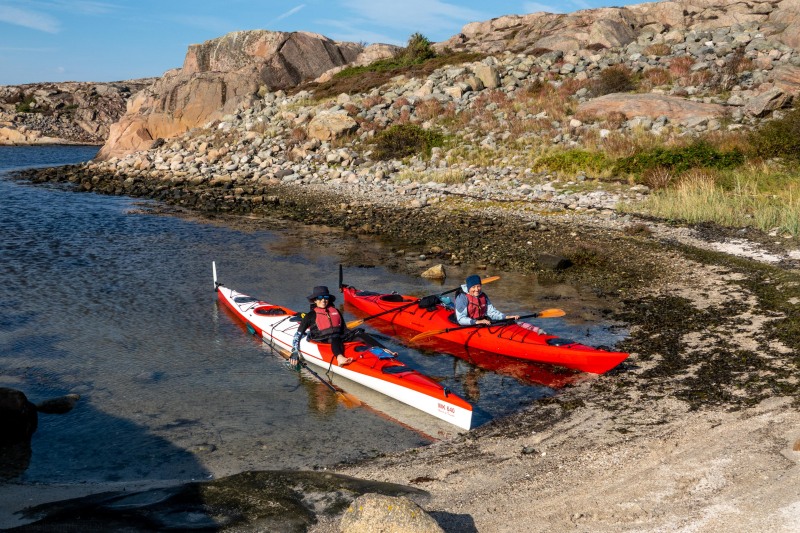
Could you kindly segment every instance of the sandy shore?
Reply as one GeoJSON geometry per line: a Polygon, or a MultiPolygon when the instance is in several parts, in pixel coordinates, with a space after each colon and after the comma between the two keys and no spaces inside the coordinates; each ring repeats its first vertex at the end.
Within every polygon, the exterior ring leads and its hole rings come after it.
{"type": "MultiPolygon", "coordinates": [[[[719,410],[688,413],[682,404],[666,399],[658,403],[636,406],[618,415],[589,404],[550,425],[539,407],[504,422],[504,429],[487,428],[459,441],[394,455],[362,465],[340,468],[336,471],[363,478],[410,484],[430,492],[431,500],[422,503],[446,531],[512,532],[523,531],[717,531],[741,532],[764,531],[787,532],[800,530],[800,450],[800,415],[782,399],[769,400],[747,411],[730,413],[719,410]]],[[[337,531],[331,522],[322,522],[314,531],[337,531]]],[[[580,395],[581,386],[571,392],[580,395]]]]}

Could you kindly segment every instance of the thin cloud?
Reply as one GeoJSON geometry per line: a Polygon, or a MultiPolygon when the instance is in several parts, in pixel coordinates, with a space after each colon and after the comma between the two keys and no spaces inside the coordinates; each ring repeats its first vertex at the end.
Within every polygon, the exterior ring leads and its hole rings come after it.
{"type": "Polygon", "coordinates": [[[60,32],[60,24],[58,20],[45,14],[39,12],[7,6],[0,6],[0,22],[2,22],[35,30],[54,34],[60,32]]]}
{"type": "Polygon", "coordinates": [[[390,2],[378,2],[374,0],[344,0],[342,5],[354,12],[355,16],[366,20],[369,25],[374,26],[391,28],[405,31],[409,34],[420,31],[424,33],[436,31],[449,31],[455,34],[465,23],[487,19],[488,15],[476,10],[437,0],[404,0],[401,8],[390,2]]]}
{"type": "Polygon", "coordinates": [[[278,16],[266,24],[270,26],[280,21],[293,15],[301,10],[306,7],[306,4],[301,4],[278,16]]]}
{"type": "Polygon", "coordinates": [[[85,14],[100,15],[118,11],[119,7],[111,3],[89,0],[52,0],[51,5],[58,9],[73,12],[77,12],[85,14]]]}
{"type": "Polygon", "coordinates": [[[563,13],[566,11],[562,8],[551,5],[534,2],[526,2],[522,5],[526,13],[542,12],[553,13],[563,13]]]}
{"type": "Polygon", "coordinates": [[[337,28],[332,31],[326,32],[326,36],[336,41],[376,43],[392,44],[400,46],[404,46],[406,43],[390,36],[380,33],[362,29],[356,25],[340,21],[330,20],[320,20],[319,23],[331,28],[337,28]]]}

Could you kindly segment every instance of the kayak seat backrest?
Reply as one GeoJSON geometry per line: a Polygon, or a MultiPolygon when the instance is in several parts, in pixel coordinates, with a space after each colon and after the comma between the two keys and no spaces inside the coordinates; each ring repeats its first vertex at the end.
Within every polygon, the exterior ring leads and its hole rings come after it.
{"type": "Polygon", "coordinates": [[[448,320],[453,323],[455,324],[459,324],[458,323],[456,319],[456,314],[457,313],[453,312],[448,315],[448,320]]]}
{"type": "Polygon", "coordinates": [[[568,345],[575,344],[575,341],[567,339],[559,338],[551,338],[546,341],[547,344],[553,346],[563,346],[568,345]]]}
{"type": "Polygon", "coordinates": [[[359,297],[364,296],[378,296],[380,293],[375,292],[371,291],[358,291],[354,294],[359,297]]]}
{"type": "Polygon", "coordinates": [[[284,309],[277,307],[261,307],[254,310],[254,313],[258,315],[267,316],[284,315],[288,314],[284,309]]]}
{"type": "Polygon", "coordinates": [[[430,296],[426,296],[420,299],[418,303],[419,307],[424,309],[431,310],[437,306],[440,302],[439,295],[432,295],[430,296]]]}
{"type": "Polygon", "coordinates": [[[387,365],[382,368],[382,372],[389,374],[395,374],[411,372],[412,370],[408,367],[404,365],[387,365]]]}
{"type": "Polygon", "coordinates": [[[402,295],[396,294],[387,294],[380,297],[380,300],[388,302],[403,302],[404,300],[402,295]]]}

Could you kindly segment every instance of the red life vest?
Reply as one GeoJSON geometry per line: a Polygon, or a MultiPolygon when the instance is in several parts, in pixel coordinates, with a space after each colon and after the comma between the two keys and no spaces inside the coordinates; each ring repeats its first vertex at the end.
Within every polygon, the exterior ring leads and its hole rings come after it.
{"type": "Polygon", "coordinates": [[[467,299],[467,315],[473,319],[478,319],[485,318],[488,308],[488,299],[485,294],[481,292],[477,298],[468,293],[464,293],[467,299]]]}
{"type": "Polygon", "coordinates": [[[334,306],[329,306],[325,308],[314,307],[315,317],[315,321],[317,328],[317,336],[321,337],[335,333],[341,333],[343,321],[341,315],[334,306]]]}

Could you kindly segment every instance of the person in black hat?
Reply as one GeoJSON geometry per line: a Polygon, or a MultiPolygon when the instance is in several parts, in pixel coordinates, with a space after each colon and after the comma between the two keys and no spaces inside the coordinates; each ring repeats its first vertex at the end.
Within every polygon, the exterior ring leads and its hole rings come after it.
{"type": "Polygon", "coordinates": [[[477,275],[472,274],[466,278],[466,283],[461,286],[461,290],[455,300],[455,310],[457,322],[461,325],[489,325],[494,321],[498,321],[507,319],[514,320],[518,319],[520,315],[505,315],[495,308],[491,303],[487,295],[482,292],[481,278],[477,275]]]}
{"type": "Polygon", "coordinates": [[[293,340],[293,349],[289,361],[290,365],[297,367],[300,361],[299,348],[300,341],[305,332],[310,329],[309,334],[309,339],[330,344],[339,366],[344,366],[352,362],[352,358],[344,356],[344,341],[343,337],[347,330],[345,322],[342,316],[333,304],[335,296],[331,294],[326,286],[315,286],[308,299],[311,303],[311,310],[303,316],[293,340]]]}

